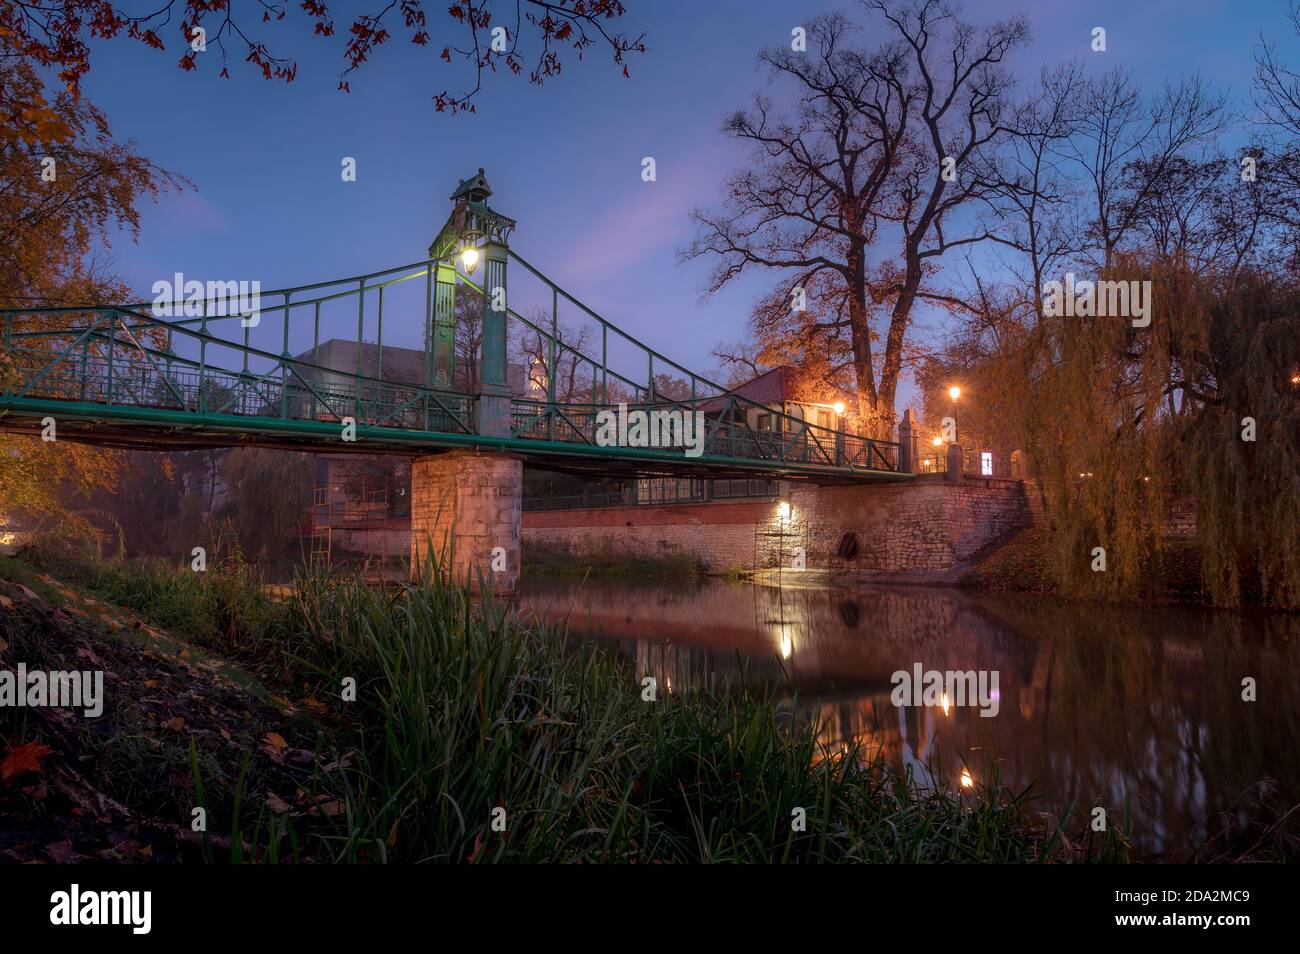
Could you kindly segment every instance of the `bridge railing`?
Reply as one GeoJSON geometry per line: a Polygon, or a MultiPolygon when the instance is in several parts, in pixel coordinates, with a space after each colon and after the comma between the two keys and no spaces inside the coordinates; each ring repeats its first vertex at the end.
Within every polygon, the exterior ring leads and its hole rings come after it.
{"type": "Polygon", "coordinates": [[[801,426],[786,433],[753,428],[745,413],[754,403],[728,398],[701,401],[672,401],[623,405],[617,408],[596,404],[551,405],[544,401],[517,399],[511,402],[513,437],[613,447],[654,448],[688,457],[687,450],[707,458],[880,471],[898,471],[898,445],[796,421],[801,426]],[[600,424],[615,425],[620,414],[628,417],[637,412],[646,414],[649,423],[640,441],[629,440],[627,434],[617,435],[621,443],[610,444],[600,424]],[[703,434],[683,434],[675,422],[655,424],[655,415],[676,413],[681,426],[692,429],[699,427],[703,434]]]}
{"type": "Polygon", "coordinates": [[[248,347],[236,352],[238,368],[210,364],[215,347],[229,344],[189,324],[178,324],[124,309],[42,309],[35,313],[3,312],[5,351],[10,366],[2,388],[6,398],[43,398],[83,403],[182,411],[200,416],[227,415],[342,423],[346,417],[366,425],[451,433],[473,434],[473,396],[362,375],[342,374],[336,369],[248,347]],[[197,346],[199,357],[189,357],[175,349],[186,341],[197,346]],[[259,359],[265,368],[254,371],[249,358],[259,359]]]}
{"type": "MultiPolygon", "coordinates": [[[[556,284],[511,249],[509,258],[542,283],[550,302],[549,329],[509,306],[506,313],[515,326],[546,343],[543,380],[547,395],[512,401],[513,432],[516,436],[597,445],[595,415],[622,402],[629,410],[702,412],[708,422],[707,456],[865,470],[898,472],[898,443],[873,439],[814,424],[761,403],[736,395],[721,385],[695,373],[634,338],[556,284]],[[559,303],[567,302],[593,323],[599,331],[585,349],[565,341],[559,303]],[[586,403],[558,399],[554,385],[567,359],[574,363],[567,370],[577,380],[576,364],[590,369],[591,381],[586,403]],[[617,372],[611,362],[611,341],[621,341],[632,348],[631,364],[645,369],[643,377],[617,372]],[[675,374],[675,394],[656,393],[662,376],[675,374]],[[769,422],[768,430],[758,430],[756,420],[760,414],[769,422]]],[[[462,274],[462,284],[482,296],[483,287],[462,274]]],[[[513,290],[509,300],[518,300],[513,290]]]]}
{"type": "MultiPolygon", "coordinates": [[[[476,433],[475,394],[432,388],[430,352],[435,262],[428,260],[361,276],[262,293],[259,320],[253,327],[212,297],[182,304],[199,315],[159,318],[150,305],[23,309],[1,311],[7,369],[0,384],[6,400],[33,398],[180,411],[202,418],[229,416],[340,423],[346,418],[375,427],[470,435],[476,433]],[[350,367],[322,357],[322,334],[345,317],[355,321],[356,334],[350,367]],[[385,344],[421,336],[425,360],[415,373],[398,374],[385,358],[385,344]],[[399,291],[407,300],[393,313],[399,291]]],[[[520,334],[532,334],[544,352],[544,395],[512,402],[512,438],[599,446],[597,414],[621,403],[634,410],[702,415],[707,432],[703,456],[850,470],[897,471],[898,445],[830,429],[736,395],[638,341],[569,294],[512,251],[511,260],[541,281],[551,304],[550,321],[530,319],[511,306],[506,314],[520,334]],[[585,403],[558,399],[556,381],[564,361],[591,372],[585,403]],[[559,321],[562,301],[596,324],[595,339],[566,340],[559,321]],[[623,363],[617,368],[611,359],[617,343],[624,345],[623,363]],[[628,361],[645,372],[627,372],[628,361]]],[[[482,295],[482,286],[459,274],[461,287],[482,295]]],[[[685,449],[658,448],[674,456],[685,449]]]]}

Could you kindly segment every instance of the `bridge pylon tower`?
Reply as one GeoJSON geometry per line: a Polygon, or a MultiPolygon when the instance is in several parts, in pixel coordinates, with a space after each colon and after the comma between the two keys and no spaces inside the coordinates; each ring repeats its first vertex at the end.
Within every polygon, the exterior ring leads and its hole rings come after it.
{"type": "MultiPolygon", "coordinates": [[[[461,450],[417,457],[412,464],[412,574],[419,574],[430,553],[454,581],[489,585],[496,591],[513,592],[519,576],[522,496],[522,461],[518,456],[475,450],[461,450]]],[[[486,205],[492,191],[481,167],[475,175],[460,181],[450,198],[454,208],[428,250],[435,262],[436,290],[426,338],[426,367],[435,387],[453,388],[455,367],[455,289],[458,263],[470,277],[482,263],[483,319],[475,419],[479,436],[511,438],[511,393],[508,381],[507,325],[507,285],[508,239],[517,222],[486,205]]]]}

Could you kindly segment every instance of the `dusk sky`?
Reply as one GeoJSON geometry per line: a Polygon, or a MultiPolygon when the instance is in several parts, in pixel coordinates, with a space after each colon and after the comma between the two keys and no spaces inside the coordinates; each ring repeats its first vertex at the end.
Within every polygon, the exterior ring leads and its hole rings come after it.
{"type": "MultiPolygon", "coordinates": [[[[581,63],[569,56],[560,77],[537,89],[520,77],[489,76],[475,115],[435,114],[430,96],[447,86],[458,91],[471,76],[466,66],[440,62],[442,8],[430,10],[433,44],[424,50],[405,42],[402,31],[351,79],[351,94],[336,91],[343,41],[318,41],[295,3],[280,24],[252,24],[274,53],[299,59],[298,81],[287,85],[262,81],[235,55],[227,81],[209,64],[193,74],[179,72],[173,33],[166,54],[123,41],[96,47],[86,91],[107,114],[117,138],[133,138],[147,157],[192,181],[195,188],[146,209],[139,244],[119,240],[113,250],[116,271],[145,298],[153,282],[181,270],[187,278],[260,280],[265,289],[363,273],[420,259],[451,208],[447,199],[459,179],[483,165],[495,192],[490,204],[519,221],[511,246],[573,294],[660,351],[705,374],[715,367],[711,346],[744,337],[749,308],[776,276],[756,274],[703,302],[699,298],[709,263],[679,264],[677,253],[693,235],[688,210],[717,201],[723,179],[746,158],[743,149],[718,132],[722,118],[768,85],[754,58],[762,47],[789,42],[791,30],[820,12],[845,9],[865,25],[874,25],[854,2],[798,3],[791,0],[629,0],[625,31],[646,33],[649,53],[631,57],[629,80],[598,50],[581,63]],[[357,158],[358,181],[342,182],[339,163],[345,155],[357,158]],[[643,156],[656,157],[658,181],[641,181],[643,156]]],[[[966,3],[966,18],[980,25],[1022,9],[1031,15],[1033,41],[1014,63],[1020,77],[1077,55],[1090,73],[1125,65],[1148,90],[1183,73],[1199,71],[1248,109],[1254,50],[1262,30],[1278,43],[1285,60],[1300,62],[1300,45],[1290,31],[1284,3],[1213,0],[1120,0],[1093,3],[988,1],[966,3]],[[1108,52],[1088,50],[1093,26],[1108,29],[1108,52]]],[[[357,4],[334,4],[341,25],[357,11],[357,4]]],[[[900,396],[900,409],[914,394],[908,386],[900,396]]],[[[884,32],[866,28],[864,43],[884,32]]]]}

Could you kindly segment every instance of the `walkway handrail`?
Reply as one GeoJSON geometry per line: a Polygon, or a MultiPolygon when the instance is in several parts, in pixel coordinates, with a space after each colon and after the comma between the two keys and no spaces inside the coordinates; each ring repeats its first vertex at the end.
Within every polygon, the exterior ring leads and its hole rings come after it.
{"type": "MultiPolygon", "coordinates": [[[[308,393],[338,417],[331,402],[344,396],[321,384],[328,376],[346,380],[358,413],[368,394],[414,394],[387,417],[423,400],[426,424],[431,401],[465,434],[475,429],[450,407],[479,400],[481,395],[431,387],[427,374],[423,384],[383,378],[384,289],[419,278],[425,278],[424,325],[432,320],[432,284],[438,260],[426,260],[348,278],[259,292],[261,300],[280,298],[259,307],[261,313],[284,313],[283,349],[280,354],[252,345],[248,325],[244,325],[243,342],[218,336],[208,325],[242,316],[228,311],[224,297],[170,303],[183,308],[201,305],[202,315],[163,319],[154,314],[152,303],[14,308],[2,310],[5,349],[29,352],[22,342],[82,335],[60,355],[35,352],[49,363],[20,392],[11,386],[4,395],[8,404],[23,398],[80,348],[83,395],[90,368],[90,344],[110,350],[106,373],[110,400],[117,347],[136,352],[182,407],[186,401],[171,369],[177,366],[198,372],[200,391],[205,377],[226,376],[280,388],[281,417],[289,417],[290,390],[308,393]],[[319,363],[322,304],[358,295],[357,368],[352,372],[319,363]],[[15,318],[53,315],[111,316],[111,329],[66,327],[15,331],[15,318]],[[314,334],[310,360],[289,354],[290,330],[295,309],[314,309],[314,334]],[[366,374],[363,335],[367,292],[378,292],[377,374],[366,374]],[[208,359],[208,347],[234,350],[242,359],[242,369],[215,367],[208,359]],[[199,357],[178,355],[172,346],[177,335],[198,345],[199,357]],[[295,295],[331,289],[338,290],[294,301],[295,295]],[[263,371],[250,368],[249,358],[269,364],[263,371]],[[155,346],[155,332],[166,335],[166,347],[155,346]],[[134,333],[144,328],[151,333],[142,340],[134,333]],[[222,314],[207,314],[220,302],[222,314]]],[[[509,306],[505,312],[546,346],[550,392],[546,401],[512,400],[522,417],[519,435],[545,425],[545,439],[552,439],[557,428],[588,444],[587,431],[601,410],[610,409],[610,380],[629,391],[628,408],[705,413],[700,405],[709,405],[708,441],[730,451],[717,456],[734,460],[737,447],[747,452],[741,458],[783,462],[791,460],[837,469],[897,471],[898,444],[825,427],[741,395],[684,367],[610,322],[512,250],[508,255],[551,292],[551,329],[544,328],[509,306]],[[585,353],[558,335],[561,297],[598,324],[600,357],[585,353]],[[566,402],[556,399],[553,383],[564,359],[592,366],[590,402],[566,402]],[[609,367],[611,332],[645,357],[646,377],[644,384],[609,367]],[[690,397],[670,398],[656,394],[656,372],[683,375],[691,390],[690,397]],[[751,419],[757,410],[775,425],[769,430],[759,430],[751,419]]],[[[456,281],[483,296],[485,287],[457,271],[456,281]]]]}

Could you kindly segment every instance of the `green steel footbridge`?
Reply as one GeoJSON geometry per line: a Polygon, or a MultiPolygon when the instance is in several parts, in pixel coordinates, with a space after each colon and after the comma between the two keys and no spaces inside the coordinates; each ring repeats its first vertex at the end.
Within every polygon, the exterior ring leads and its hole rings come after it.
{"type": "Polygon", "coordinates": [[[899,465],[899,446],[800,419],[744,398],[682,367],[597,314],[507,246],[515,222],[487,207],[490,191],[481,169],[452,193],[453,211],[423,261],[374,273],[298,287],[244,294],[234,284],[177,281],[153,302],[1,310],[4,354],[0,366],[0,431],[39,434],[113,447],[174,450],[252,444],[308,451],[421,455],[456,448],[480,448],[521,456],[531,465],[575,472],[635,475],[768,476],[824,482],[907,479],[899,465]],[[703,446],[610,439],[600,424],[618,407],[702,424],[703,446]]]}

